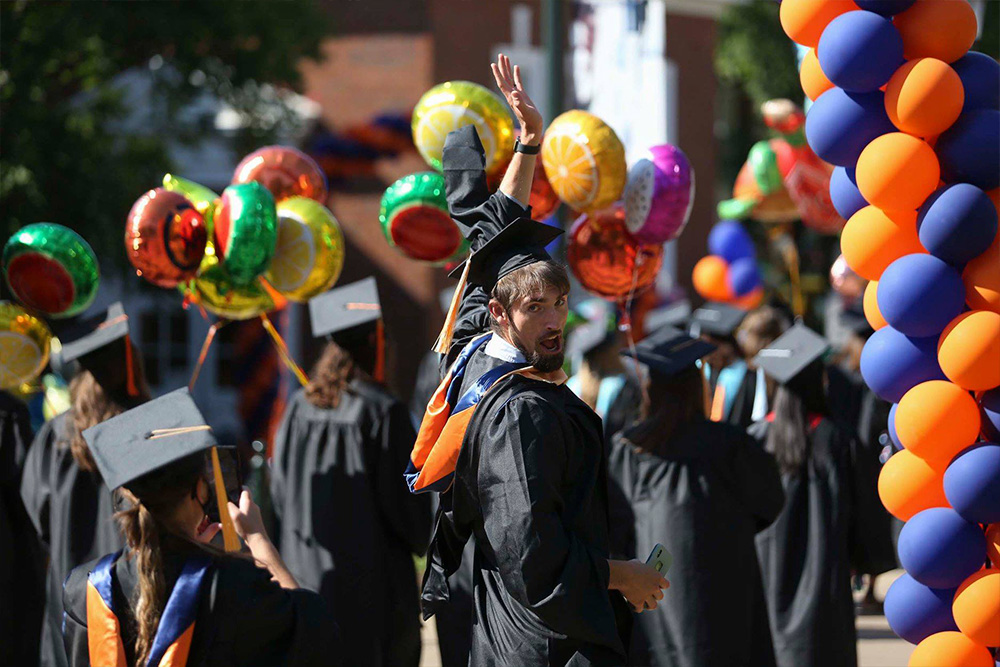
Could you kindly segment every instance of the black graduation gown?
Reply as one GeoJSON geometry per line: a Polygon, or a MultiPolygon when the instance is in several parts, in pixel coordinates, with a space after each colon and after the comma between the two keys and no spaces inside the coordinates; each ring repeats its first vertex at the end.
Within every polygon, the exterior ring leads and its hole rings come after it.
{"type": "Polygon", "coordinates": [[[645,561],[656,544],[661,542],[673,556],[673,565],[667,576],[672,584],[656,609],[638,615],[632,637],[629,664],[680,667],[759,667],[775,663],[768,629],[759,622],[766,613],[753,535],[769,525],[782,510],[784,497],[780,476],[773,458],[742,431],[732,426],[700,420],[683,427],[673,438],[662,456],[637,450],[627,439],[627,432],[614,438],[609,463],[610,480],[621,492],[612,491],[612,524],[621,528],[613,533],[613,552],[645,561]]]}
{"type": "MultiPolygon", "coordinates": [[[[856,447],[849,432],[824,417],[810,432],[809,457],[798,474],[782,473],[786,499],[784,508],[774,523],[756,537],[778,667],[853,667],[857,664],[854,608],[850,580],[851,570],[858,563],[867,537],[865,524],[857,512],[866,502],[855,483],[855,466],[866,464],[855,458],[856,447]]],[[[763,444],[770,425],[766,420],[751,426],[750,434],[763,444]]]]}
{"type": "MultiPolygon", "coordinates": [[[[271,580],[269,572],[256,566],[250,558],[220,556],[215,558],[207,580],[203,581],[187,667],[244,666],[272,667],[279,665],[311,667],[315,665],[347,665],[340,650],[336,624],[319,596],[307,590],[286,590],[271,580]]],[[[96,564],[96,560],[73,569],[65,587],[64,600],[66,615],[64,640],[71,667],[90,667],[87,634],[86,591],[88,574],[96,564]]],[[[134,623],[130,601],[138,585],[135,560],[127,557],[127,551],[115,564],[115,584],[112,588],[113,601],[120,623],[128,664],[134,664],[134,623]]],[[[168,598],[184,563],[180,557],[165,552],[163,559],[168,598]]]]}
{"type": "Polygon", "coordinates": [[[63,666],[68,665],[61,637],[62,613],[62,587],[66,577],[74,567],[117,550],[124,544],[113,518],[114,506],[112,495],[98,475],[78,468],[70,450],[68,430],[71,412],[66,412],[47,422],[38,433],[28,454],[21,484],[21,493],[25,506],[42,544],[49,556],[49,566],[46,579],[46,606],[40,650],[42,666],[63,666]]]}
{"type": "Polygon", "coordinates": [[[44,560],[37,537],[20,495],[21,473],[33,436],[27,407],[8,393],[0,391],[0,647],[12,664],[29,666],[38,664],[38,649],[44,605],[44,560]]]}
{"type": "Polygon", "coordinates": [[[285,562],[302,587],[321,593],[343,631],[343,660],[350,665],[417,665],[420,653],[419,598],[412,554],[424,554],[431,531],[430,497],[411,495],[402,476],[415,436],[407,407],[375,383],[355,378],[336,409],[319,409],[309,403],[301,390],[290,401],[275,440],[271,476],[272,497],[279,524],[276,541],[285,562]]]}

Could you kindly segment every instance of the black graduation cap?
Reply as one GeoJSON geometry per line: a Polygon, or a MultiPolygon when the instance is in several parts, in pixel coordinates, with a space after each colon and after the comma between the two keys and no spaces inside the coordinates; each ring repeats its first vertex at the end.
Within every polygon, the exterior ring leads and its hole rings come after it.
{"type": "Polygon", "coordinates": [[[782,384],[787,384],[812,363],[823,357],[830,348],[829,341],[800,322],[797,322],[769,346],[760,351],[753,360],[753,364],[762,369],[768,375],[782,384]]]}
{"type": "MultiPolygon", "coordinates": [[[[551,259],[544,247],[563,233],[561,229],[527,218],[520,218],[505,227],[495,236],[466,259],[468,266],[467,283],[481,286],[490,293],[500,279],[518,269],[536,262],[551,259]]],[[[455,269],[449,276],[457,278],[462,275],[466,267],[462,265],[455,269]]]]}
{"type": "Polygon", "coordinates": [[[140,405],[86,430],[82,434],[89,447],[95,462],[108,488],[115,489],[182,458],[217,445],[216,439],[188,392],[186,387],[140,405]]]}
{"type": "Polygon", "coordinates": [[[716,349],[715,345],[702,339],[691,336],[681,330],[671,326],[664,326],[645,338],[635,346],[635,355],[628,347],[622,351],[620,355],[634,358],[649,368],[652,373],[669,377],[685,369],[716,349]]]}
{"type": "Polygon", "coordinates": [[[135,396],[139,393],[136,387],[128,318],[121,302],[114,302],[105,312],[94,316],[78,318],[60,327],[57,333],[62,348],[57,352],[53,353],[51,363],[54,369],[59,369],[63,373],[68,373],[76,364],[92,373],[97,381],[107,390],[125,387],[129,395],[135,396]]]}
{"type": "Polygon", "coordinates": [[[571,357],[585,355],[599,347],[614,340],[616,332],[612,322],[610,327],[608,322],[596,320],[582,323],[573,329],[568,336],[566,348],[571,357]]]}
{"type": "Polygon", "coordinates": [[[648,312],[643,320],[643,327],[648,334],[656,331],[665,326],[683,326],[689,319],[691,315],[691,307],[690,303],[686,298],[681,300],[662,306],[653,309],[648,312]]]}
{"type": "Polygon", "coordinates": [[[708,302],[693,312],[690,319],[690,330],[696,334],[704,333],[714,336],[723,338],[731,336],[747,315],[746,311],[719,302],[708,302]]]}
{"type": "Polygon", "coordinates": [[[336,288],[310,299],[308,303],[313,337],[330,336],[366,325],[374,324],[383,317],[375,277],[369,277],[360,281],[336,288]]]}

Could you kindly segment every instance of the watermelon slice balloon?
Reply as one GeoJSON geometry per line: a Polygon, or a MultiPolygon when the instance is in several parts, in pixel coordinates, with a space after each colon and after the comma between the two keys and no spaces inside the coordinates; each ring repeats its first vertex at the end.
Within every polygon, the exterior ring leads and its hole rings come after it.
{"type": "Polygon", "coordinates": [[[382,199],[379,219],[385,236],[390,245],[409,258],[437,264],[445,262],[464,251],[467,243],[449,213],[445,196],[445,185],[443,176],[436,172],[421,172],[404,177],[397,181],[387,189],[382,199]]]}
{"type": "Polygon", "coordinates": [[[80,235],[66,227],[52,223],[35,223],[22,228],[8,240],[3,250],[2,259],[4,277],[14,296],[28,308],[54,318],[65,318],[79,314],[91,304],[96,296],[99,283],[99,265],[94,251],[80,235]]]}
{"type": "Polygon", "coordinates": [[[694,200],[695,184],[695,175],[685,154],[678,147],[668,144],[653,146],[630,170],[624,193],[625,215],[626,226],[637,240],[646,244],[658,244],[677,238],[683,230],[689,219],[694,200]]]}
{"type": "Polygon", "coordinates": [[[275,251],[277,239],[277,216],[274,198],[264,186],[257,182],[232,185],[224,190],[213,215],[215,251],[233,283],[243,286],[249,285],[268,268],[275,251]]]}

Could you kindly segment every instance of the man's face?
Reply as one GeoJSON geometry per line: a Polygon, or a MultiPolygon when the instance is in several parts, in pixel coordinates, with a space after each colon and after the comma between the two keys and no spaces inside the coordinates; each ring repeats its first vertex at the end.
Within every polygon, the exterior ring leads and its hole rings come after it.
{"type": "Polygon", "coordinates": [[[512,304],[507,313],[496,299],[492,299],[489,304],[490,311],[504,333],[504,337],[524,354],[526,360],[541,372],[552,372],[562,367],[564,356],[564,342],[563,331],[568,315],[567,295],[554,286],[548,286],[545,290],[523,297],[512,304]]]}

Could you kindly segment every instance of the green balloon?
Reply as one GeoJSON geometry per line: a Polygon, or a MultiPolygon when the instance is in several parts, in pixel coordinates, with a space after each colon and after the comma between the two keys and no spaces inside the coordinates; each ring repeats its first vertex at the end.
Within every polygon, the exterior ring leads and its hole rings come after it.
{"type": "Polygon", "coordinates": [[[97,294],[100,277],[98,261],[90,245],[76,232],[59,224],[49,223],[35,223],[22,228],[8,240],[3,250],[2,261],[6,282],[19,301],[29,308],[55,318],[65,318],[79,314],[91,305],[97,294]]]}
{"type": "Polygon", "coordinates": [[[379,218],[383,233],[389,244],[410,258],[442,265],[468,252],[468,244],[450,216],[446,199],[444,177],[436,172],[419,172],[400,179],[387,188],[382,198],[379,218]]]}
{"type": "Polygon", "coordinates": [[[213,221],[216,253],[221,257],[222,263],[233,282],[239,285],[249,285],[268,268],[275,252],[277,237],[277,214],[273,197],[267,189],[257,182],[228,186],[224,191],[219,204],[216,208],[213,221]]]}
{"type": "Polygon", "coordinates": [[[762,194],[766,196],[775,192],[783,186],[783,180],[777,162],[777,157],[774,150],[767,141],[760,141],[753,145],[748,155],[748,161],[754,176],[755,181],[762,194]]]}
{"type": "Polygon", "coordinates": [[[202,215],[206,222],[207,228],[211,234],[212,226],[212,216],[218,196],[215,192],[204,186],[193,181],[167,173],[163,177],[163,187],[169,191],[178,193],[187,198],[202,215]]]}
{"type": "Polygon", "coordinates": [[[744,219],[750,216],[755,205],[754,200],[742,199],[729,199],[719,203],[717,207],[717,214],[720,219],[744,219]]]}

